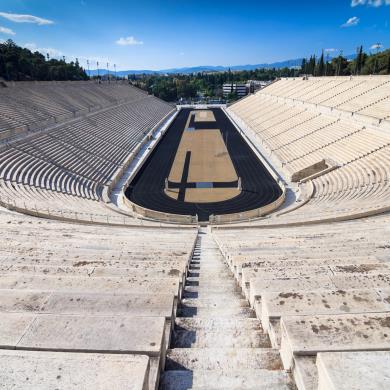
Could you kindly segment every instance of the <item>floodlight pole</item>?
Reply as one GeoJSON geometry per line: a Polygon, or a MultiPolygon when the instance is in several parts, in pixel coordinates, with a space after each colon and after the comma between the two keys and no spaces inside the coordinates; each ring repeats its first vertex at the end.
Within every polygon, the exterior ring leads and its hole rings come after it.
{"type": "Polygon", "coordinates": [[[97,60],[97,69],[98,79],[98,83],[100,80],[99,67],[99,63],[97,60]]]}
{"type": "Polygon", "coordinates": [[[329,75],[328,74],[329,62],[330,55],[329,52],[327,52],[325,72],[325,76],[329,75]]]}
{"type": "Polygon", "coordinates": [[[343,53],[343,50],[340,50],[338,62],[337,71],[337,76],[340,76],[341,66],[342,57],[343,53]]]}
{"type": "Polygon", "coordinates": [[[358,45],[356,53],[356,58],[355,62],[356,60],[355,71],[355,75],[357,76],[359,72],[358,65],[359,67],[359,62],[358,64],[360,49],[358,45]]]}
{"type": "Polygon", "coordinates": [[[116,64],[114,64],[114,68],[115,78],[115,82],[117,82],[117,77],[116,64]]]}
{"type": "Polygon", "coordinates": [[[107,61],[107,69],[108,77],[107,75],[108,79],[108,83],[110,83],[110,79],[109,68],[109,64],[107,61]]]}
{"type": "Polygon", "coordinates": [[[89,61],[87,58],[87,63],[88,73],[89,79],[91,75],[90,74],[90,66],[89,61]]]}
{"type": "Polygon", "coordinates": [[[379,42],[376,45],[376,52],[377,56],[376,56],[375,61],[375,65],[374,74],[376,74],[378,70],[378,57],[376,57],[378,56],[381,45],[379,42]]]}

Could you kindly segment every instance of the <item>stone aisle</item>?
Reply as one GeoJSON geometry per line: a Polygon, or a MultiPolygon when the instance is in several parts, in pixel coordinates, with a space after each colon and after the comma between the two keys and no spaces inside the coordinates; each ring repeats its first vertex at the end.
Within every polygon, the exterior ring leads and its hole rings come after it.
{"type": "Polygon", "coordinates": [[[212,236],[205,228],[200,228],[196,246],[190,266],[190,270],[181,302],[179,306],[170,348],[167,353],[166,367],[160,382],[160,390],[208,389],[254,389],[252,390],[290,389],[294,388],[287,373],[283,371],[278,350],[271,348],[269,338],[263,331],[253,311],[241,294],[241,289],[237,287],[235,280],[212,236]]]}

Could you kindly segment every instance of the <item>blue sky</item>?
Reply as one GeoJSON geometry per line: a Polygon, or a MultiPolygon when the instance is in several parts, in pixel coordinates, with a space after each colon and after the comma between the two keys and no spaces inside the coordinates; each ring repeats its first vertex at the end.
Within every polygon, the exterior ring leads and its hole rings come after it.
{"type": "Polygon", "coordinates": [[[263,0],[252,1],[210,0],[185,1],[167,0],[163,1],[151,0],[126,1],[114,0],[0,0],[0,40],[12,39],[20,45],[50,53],[54,56],[66,55],[67,59],[78,57],[84,66],[88,57],[94,64],[90,68],[96,68],[95,62],[117,64],[117,69],[158,69],[202,65],[229,65],[252,64],[290,59],[309,55],[322,49],[342,50],[347,54],[353,53],[358,45],[363,44],[367,50],[379,41],[384,48],[390,47],[390,0],[263,0]]]}

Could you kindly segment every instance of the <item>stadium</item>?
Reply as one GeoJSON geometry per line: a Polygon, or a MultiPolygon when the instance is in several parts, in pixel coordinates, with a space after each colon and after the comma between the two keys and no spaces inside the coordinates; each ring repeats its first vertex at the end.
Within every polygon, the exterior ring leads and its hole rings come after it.
{"type": "Polygon", "coordinates": [[[0,227],[2,236],[0,258],[0,387],[6,389],[120,389],[148,390],[287,389],[293,390],[382,389],[390,387],[390,74],[316,75],[299,72],[293,77],[278,77],[259,89],[228,103],[173,103],[162,100],[121,77],[91,77],[84,80],[10,80],[5,74],[0,83],[0,227]]]}

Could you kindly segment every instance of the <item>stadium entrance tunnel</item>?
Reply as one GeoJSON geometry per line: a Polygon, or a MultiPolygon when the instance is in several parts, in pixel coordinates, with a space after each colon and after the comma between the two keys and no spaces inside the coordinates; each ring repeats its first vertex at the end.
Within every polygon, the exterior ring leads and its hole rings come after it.
{"type": "Polygon", "coordinates": [[[261,162],[222,110],[218,108],[204,110],[182,109],[147,159],[126,190],[125,195],[130,201],[141,207],[163,213],[198,216],[198,221],[208,221],[210,216],[245,212],[263,207],[277,200],[282,194],[282,189],[261,162]]]}

